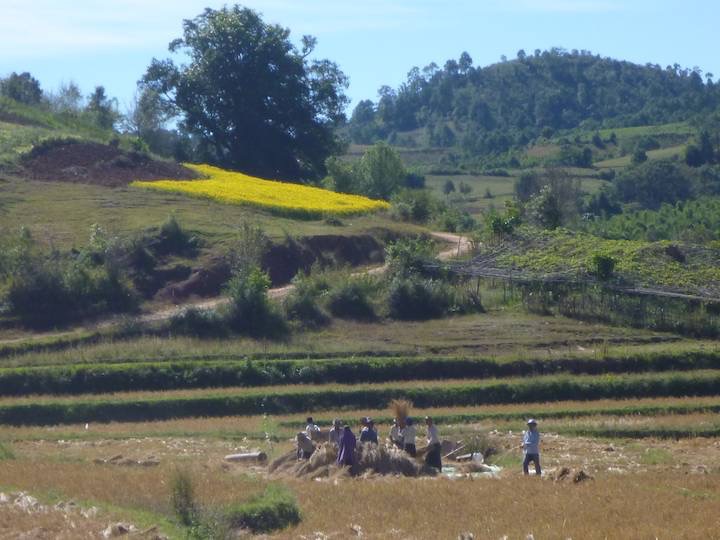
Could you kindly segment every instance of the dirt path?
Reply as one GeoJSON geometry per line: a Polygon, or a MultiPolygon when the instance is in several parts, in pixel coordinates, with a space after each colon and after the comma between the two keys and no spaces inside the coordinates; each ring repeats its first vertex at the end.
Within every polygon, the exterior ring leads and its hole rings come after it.
{"type": "MultiPolygon", "coordinates": [[[[227,303],[229,299],[222,297],[191,301],[178,305],[158,310],[138,316],[135,320],[140,323],[157,322],[167,320],[189,308],[204,310],[215,309],[227,303]]],[[[438,260],[448,260],[469,253],[472,248],[471,242],[467,237],[451,233],[439,232],[431,232],[430,235],[436,239],[452,245],[438,254],[438,260]]],[[[272,299],[282,299],[294,289],[294,285],[289,284],[284,286],[270,289],[267,295],[272,299]]],[[[121,323],[116,316],[93,324],[89,329],[98,331],[116,326],[121,323]]],[[[49,339],[72,335],[75,331],[46,333],[33,336],[30,340],[49,339]]],[[[360,272],[354,273],[355,276],[364,274],[371,275],[381,275],[387,272],[389,266],[386,264],[360,272]]],[[[27,336],[4,340],[0,340],[0,346],[28,341],[27,336]]]]}
{"type": "MultiPolygon", "coordinates": [[[[227,303],[228,298],[213,298],[183,304],[144,315],[139,318],[139,322],[154,322],[168,319],[188,308],[203,309],[215,309],[227,303]]],[[[435,239],[449,243],[453,246],[438,253],[438,259],[446,260],[469,253],[471,249],[471,241],[466,237],[450,233],[438,232],[431,232],[431,236],[435,239]]],[[[290,284],[284,286],[270,289],[267,295],[273,299],[281,299],[285,297],[294,289],[294,285],[290,284]]],[[[351,274],[357,276],[365,274],[370,275],[381,275],[387,272],[388,264],[351,274]]]]}

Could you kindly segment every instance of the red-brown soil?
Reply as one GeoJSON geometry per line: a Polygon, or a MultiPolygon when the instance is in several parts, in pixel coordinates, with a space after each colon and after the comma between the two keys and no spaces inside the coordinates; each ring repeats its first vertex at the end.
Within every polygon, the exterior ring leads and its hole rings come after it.
{"type": "Polygon", "coordinates": [[[197,173],[176,163],[156,160],[140,152],[126,152],[114,146],[91,142],[65,141],[45,148],[39,148],[30,153],[23,161],[25,176],[34,180],[84,183],[112,187],[121,187],[135,180],[190,179],[198,178],[197,173]]]}

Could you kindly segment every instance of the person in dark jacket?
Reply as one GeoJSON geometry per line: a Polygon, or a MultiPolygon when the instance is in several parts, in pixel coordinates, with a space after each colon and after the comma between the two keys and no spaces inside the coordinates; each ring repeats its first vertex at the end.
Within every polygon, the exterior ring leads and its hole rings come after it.
{"type": "Polygon", "coordinates": [[[338,465],[343,466],[352,466],[354,462],[354,454],[357,442],[356,438],[351,429],[348,425],[345,425],[342,439],[340,445],[337,460],[338,465]]]}
{"type": "Polygon", "coordinates": [[[431,417],[426,416],[425,421],[427,428],[427,439],[428,451],[425,457],[425,463],[428,465],[441,470],[442,469],[441,458],[441,443],[439,439],[438,430],[431,417]]]}
{"type": "Polygon", "coordinates": [[[370,418],[366,418],[360,436],[360,443],[370,442],[378,444],[378,437],[377,432],[374,425],[374,421],[370,418]]]}

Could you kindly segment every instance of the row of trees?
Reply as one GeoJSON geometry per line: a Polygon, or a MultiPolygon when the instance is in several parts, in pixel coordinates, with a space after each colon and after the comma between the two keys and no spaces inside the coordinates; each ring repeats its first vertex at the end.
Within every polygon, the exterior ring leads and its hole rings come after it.
{"type": "Polygon", "coordinates": [[[107,96],[104,86],[96,86],[91,94],[84,96],[78,85],[73,82],[61,84],[57,92],[44,92],[38,80],[27,72],[19,73],[14,72],[4,78],[0,79],[0,95],[9,98],[25,105],[40,107],[57,114],[75,116],[85,116],[94,124],[103,129],[113,129],[122,118],[118,108],[117,100],[107,96]]]}

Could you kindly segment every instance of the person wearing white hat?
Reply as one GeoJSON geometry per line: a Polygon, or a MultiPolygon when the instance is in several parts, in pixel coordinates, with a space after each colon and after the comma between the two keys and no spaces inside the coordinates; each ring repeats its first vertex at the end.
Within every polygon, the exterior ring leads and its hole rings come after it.
{"type": "Polygon", "coordinates": [[[536,476],[541,476],[541,470],[539,452],[540,434],[537,428],[537,421],[531,418],[527,421],[528,429],[523,435],[522,448],[524,453],[523,468],[523,472],[526,476],[529,474],[528,469],[530,461],[534,463],[536,476]]]}

